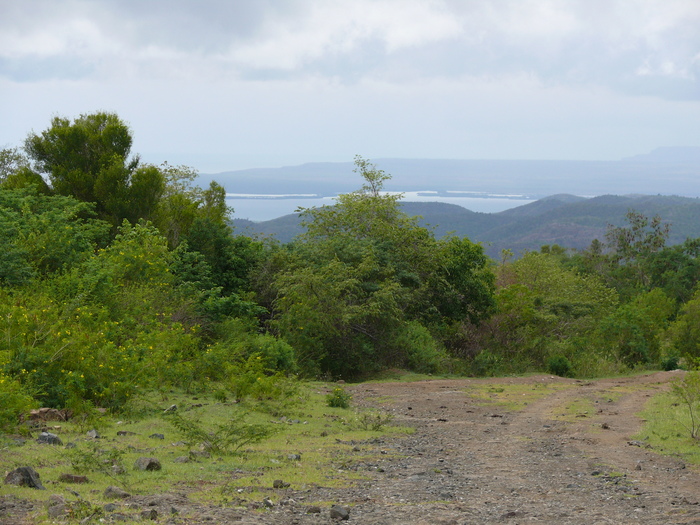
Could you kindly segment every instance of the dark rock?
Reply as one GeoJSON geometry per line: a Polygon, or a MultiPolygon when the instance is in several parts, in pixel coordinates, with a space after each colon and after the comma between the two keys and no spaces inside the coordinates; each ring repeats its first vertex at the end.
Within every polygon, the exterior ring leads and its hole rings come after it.
{"type": "Polygon", "coordinates": [[[333,505],[330,510],[330,515],[331,519],[349,520],[349,512],[346,508],[339,505],[333,505]]]}
{"type": "Polygon", "coordinates": [[[158,516],[158,514],[157,510],[153,509],[148,509],[150,510],[145,510],[140,513],[141,518],[144,519],[157,520],[158,516]]]}
{"type": "Polygon", "coordinates": [[[39,474],[30,466],[20,467],[10,472],[5,478],[4,482],[11,485],[24,486],[41,490],[45,490],[45,487],[41,483],[39,474]]]}
{"type": "Polygon", "coordinates": [[[52,433],[46,432],[42,432],[37,439],[37,443],[47,444],[54,445],[61,445],[63,444],[60,438],[56,435],[52,433]]]}
{"type": "Polygon", "coordinates": [[[154,433],[149,436],[149,438],[157,439],[161,439],[162,441],[165,437],[164,434],[158,433],[154,433]]]}
{"type": "Polygon", "coordinates": [[[108,503],[103,506],[103,510],[106,512],[113,512],[118,508],[116,504],[112,503],[108,503]]]}
{"type": "Polygon", "coordinates": [[[59,481],[67,483],[88,483],[89,481],[86,476],[70,474],[68,473],[64,473],[59,476],[59,481]]]}
{"type": "Polygon", "coordinates": [[[124,499],[130,497],[131,495],[125,491],[118,487],[114,486],[108,486],[105,490],[104,495],[106,498],[117,499],[124,499]]]}
{"type": "Polygon", "coordinates": [[[52,494],[47,501],[47,507],[49,507],[60,504],[65,504],[66,502],[65,498],[62,495],[58,494],[52,494]]]}
{"type": "Polygon", "coordinates": [[[307,508],[306,513],[309,514],[320,514],[321,512],[321,508],[317,506],[311,506],[307,508]]]}
{"type": "Polygon", "coordinates": [[[64,497],[58,494],[52,494],[49,498],[47,502],[47,509],[49,517],[54,518],[60,518],[68,514],[68,507],[66,501],[64,497]]]}
{"type": "Polygon", "coordinates": [[[47,511],[50,518],[60,518],[68,514],[68,506],[64,503],[56,504],[48,507],[47,511]]]}
{"type": "Polygon", "coordinates": [[[273,484],[273,488],[278,489],[288,488],[290,485],[290,483],[282,481],[283,480],[274,480],[273,484]]]}
{"type": "Polygon", "coordinates": [[[155,458],[141,457],[136,460],[135,465],[136,470],[149,471],[154,471],[161,470],[162,466],[159,460],[155,458]]]}

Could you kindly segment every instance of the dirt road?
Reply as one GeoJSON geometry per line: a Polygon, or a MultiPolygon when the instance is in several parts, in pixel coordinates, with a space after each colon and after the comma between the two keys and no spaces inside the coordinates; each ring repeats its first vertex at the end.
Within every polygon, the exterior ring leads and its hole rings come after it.
{"type": "Polygon", "coordinates": [[[397,447],[406,456],[368,486],[367,501],[354,506],[352,516],[360,523],[416,523],[435,524],[492,523],[618,523],[700,523],[700,475],[677,459],[659,455],[630,439],[643,423],[637,415],[650,396],[666,388],[677,371],[644,376],[584,382],[546,376],[492,380],[499,384],[524,385],[540,384],[545,394],[516,411],[485,404],[465,395],[465,390],[477,384],[484,393],[483,380],[438,381],[360,385],[354,388],[355,396],[393,411],[400,422],[417,426],[417,433],[397,447]],[[576,406],[593,408],[576,412],[576,406]]]}
{"type": "Polygon", "coordinates": [[[335,522],[328,514],[333,502],[350,510],[348,523],[369,524],[452,525],[494,523],[609,524],[700,524],[700,473],[677,458],[657,454],[632,437],[643,425],[638,414],[650,397],[664,390],[680,372],[663,372],[650,375],[592,381],[581,381],[545,376],[522,378],[439,380],[408,383],[371,383],[348,386],[355,404],[393,413],[395,422],[416,428],[415,433],[398,439],[373,440],[363,443],[347,443],[349,460],[336,467],[338,478],[361,472],[363,480],[348,488],[287,489],[273,507],[266,510],[200,506],[165,494],[142,499],[141,505],[176,506],[182,511],[177,515],[158,514],[162,523],[322,524],[335,522]],[[494,403],[503,397],[516,402],[510,405],[494,403]],[[315,504],[317,513],[308,513],[315,504]]]}

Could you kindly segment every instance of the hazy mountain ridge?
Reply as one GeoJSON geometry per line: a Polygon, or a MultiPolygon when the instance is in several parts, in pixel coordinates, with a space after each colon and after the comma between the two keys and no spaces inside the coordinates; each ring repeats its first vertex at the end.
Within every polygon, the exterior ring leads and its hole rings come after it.
{"type": "MultiPolygon", "coordinates": [[[[673,194],[700,198],[700,148],[660,148],[650,153],[616,161],[540,160],[461,160],[439,159],[372,159],[376,166],[392,176],[385,186],[387,190],[408,192],[423,191],[453,192],[460,191],[510,195],[525,195],[535,198],[558,194],[590,196],[608,194],[627,194],[631,191],[647,194],[673,194]]],[[[205,185],[213,179],[223,185],[229,193],[256,194],[313,194],[331,196],[356,190],[361,184],[360,177],[353,172],[353,162],[324,162],[274,168],[260,168],[201,175],[198,183],[205,185]]]]}
{"type": "MultiPolygon", "coordinates": [[[[648,216],[660,215],[663,220],[672,223],[669,243],[677,244],[689,237],[700,237],[700,199],[675,196],[621,195],[605,195],[588,199],[566,194],[547,197],[526,205],[493,214],[473,212],[457,205],[442,203],[404,202],[400,205],[409,216],[421,216],[420,223],[432,227],[439,238],[450,233],[484,243],[489,256],[498,257],[502,249],[512,249],[516,254],[526,250],[536,250],[544,244],[558,244],[566,247],[580,249],[586,248],[596,238],[603,240],[608,224],[625,225],[625,215],[631,208],[648,216]]],[[[298,214],[292,214],[272,220],[257,223],[242,219],[235,219],[233,223],[238,233],[275,236],[280,242],[288,242],[302,231],[298,214]]]]}

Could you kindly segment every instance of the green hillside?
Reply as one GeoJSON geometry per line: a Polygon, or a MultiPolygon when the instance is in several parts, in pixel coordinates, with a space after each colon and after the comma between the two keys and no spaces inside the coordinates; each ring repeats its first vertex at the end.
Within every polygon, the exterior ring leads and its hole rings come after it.
{"type": "MultiPolygon", "coordinates": [[[[618,226],[624,223],[626,213],[632,209],[649,216],[659,215],[664,221],[671,224],[669,244],[679,244],[687,238],[700,237],[700,199],[674,196],[629,195],[625,196],[606,195],[588,199],[565,194],[547,197],[526,205],[493,214],[472,212],[460,206],[444,203],[407,202],[401,203],[402,210],[410,216],[420,216],[420,225],[432,227],[438,238],[451,233],[484,244],[489,255],[497,258],[502,249],[510,249],[517,254],[527,250],[538,250],[542,245],[557,244],[567,248],[584,249],[595,239],[602,240],[608,225],[618,226]]],[[[273,220],[256,223],[248,220],[236,219],[232,222],[239,234],[272,236],[285,244],[302,232],[301,221],[297,214],[291,214],[273,220]]]]}

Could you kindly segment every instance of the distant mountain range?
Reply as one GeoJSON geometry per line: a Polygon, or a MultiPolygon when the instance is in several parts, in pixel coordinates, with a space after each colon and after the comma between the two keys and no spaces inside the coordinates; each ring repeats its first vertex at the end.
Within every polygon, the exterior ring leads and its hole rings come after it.
{"type": "MultiPolygon", "coordinates": [[[[632,193],[674,195],[700,198],[700,148],[674,148],[657,148],[650,153],[613,161],[531,160],[456,160],[434,159],[371,159],[377,167],[393,177],[386,184],[386,190],[404,192],[429,191],[445,192],[459,191],[525,195],[534,199],[563,193],[584,196],[593,196],[611,194],[624,195],[632,193]]],[[[314,194],[322,196],[333,196],[358,189],[363,181],[353,170],[353,162],[336,163],[314,163],[276,168],[262,168],[201,175],[198,182],[204,186],[214,179],[225,187],[226,192],[240,194],[314,194]]]]}
{"type": "MultiPolygon", "coordinates": [[[[543,244],[558,244],[567,248],[582,249],[588,247],[593,239],[603,240],[608,225],[620,226],[625,224],[625,214],[632,209],[648,216],[659,215],[664,221],[672,223],[669,244],[677,244],[689,237],[693,238],[700,237],[700,199],[674,196],[627,195],[623,196],[609,195],[588,198],[567,194],[558,194],[540,199],[532,203],[497,213],[476,213],[457,205],[434,202],[405,202],[400,205],[409,216],[421,216],[420,224],[434,228],[436,236],[441,237],[450,233],[483,243],[490,257],[498,258],[502,249],[511,249],[516,254],[529,250],[538,250],[543,244]]],[[[291,214],[270,221],[254,222],[243,219],[236,219],[232,222],[239,234],[273,236],[283,243],[289,242],[296,235],[302,232],[298,215],[291,214]]]]}

